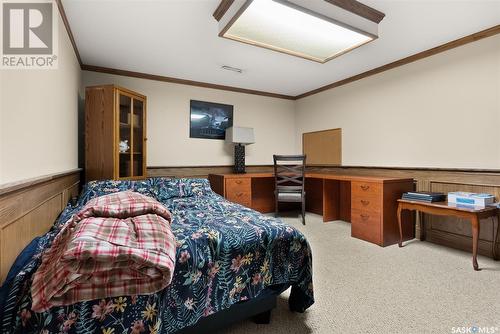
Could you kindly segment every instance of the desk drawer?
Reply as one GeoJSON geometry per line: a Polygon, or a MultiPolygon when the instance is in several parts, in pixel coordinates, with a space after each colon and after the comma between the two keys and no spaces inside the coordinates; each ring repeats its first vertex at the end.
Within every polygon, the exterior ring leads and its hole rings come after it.
{"type": "Polygon", "coordinates": [[[238,191],[236,192],[228,193],[226,198],[230,201],[233,202],[243,205],[247,207],[251,207],[251,194],[248,192],[242,192],[238,191]]]}
{"type": "Polygon", "coordinates": [[[368,212],[370,211],[355,209],[353,207],[351,214],[351,236],[377,244],[381,245],[381,217],[380,213],[368,212]]]}
{"type": "Polygon", "coordinates": [[[361,182],[356,181],[351,183],[351,208],[354,210],[361,210],[373,214],[380,214],[382,210],[382,187],[379,183],[361,182]]]}
{"type": "Polygon", "coordinates": [[[250,192],[251,186],[251,179],[249,178],[235,178],[233,179],[225,179],[226,193],[228,193],[237,191],[241,191],[250,192]]]}
{"type": "Polygon", "coordinates": [[[226,195],[225,197],[230,201],[241,204],[250,208],[251,204],[251,180],[248,178],[241,178],[239,179],[226,179],[225,184],[226,188],[225,191],[226,195]]]}
{"type": "Polygon", "coordinates": [[[382,210],[381,206],[382,200],[379,196],[375,196],[372,194],[358,194],[360,195],[353,194],[351,198],[351,208],[354,210],[358,210],[370,213],[371,214],[376,214],[380,215],[382,210]]]}
{"type": "Polygon", "coordinates": [[[353,198],[356,197],[356,198],[371,197],[380,198],[380,197],[382,193],[382,185],[378,183],[364,182],[357,181],[353,181],[352,183],[351,181],[351,193],[353,198]]]}

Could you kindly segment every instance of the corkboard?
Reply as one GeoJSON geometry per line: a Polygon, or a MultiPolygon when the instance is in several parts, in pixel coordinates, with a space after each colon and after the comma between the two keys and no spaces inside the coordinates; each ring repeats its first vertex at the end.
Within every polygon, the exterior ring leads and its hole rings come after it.
{"type": "Polygon", "coordinates": [[[307,155],[307,166],[322,165],[341,165],[342,159],[341,128],[331,129],[327,130],[303,133],[302,143],[303,145],[303,154],[307,155]]]}

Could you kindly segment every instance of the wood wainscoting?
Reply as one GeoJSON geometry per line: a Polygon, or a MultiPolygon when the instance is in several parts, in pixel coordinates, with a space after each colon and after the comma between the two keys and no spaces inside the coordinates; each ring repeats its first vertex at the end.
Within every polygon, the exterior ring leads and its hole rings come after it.
{"type": "MultiPolygon", "coordinates": [[[[165,177],[180,178],[184,177],[191,178],[208,178],[208,174],[227,174],[233,172],[233,166],[229,165],[216,165],[212,166],[184,166],[176,167],[172,166],[158,167],[147,167],[147,173],[148,177],[165,177]]],[[[254,165],[252,166],[246,166],[246,172],[250,173],[273,172],[273,166],[269,165],[254,165]]]]}
{"type": "MultiPolygon", "coordinates": [[[[331,167],[312,167],[307,170],[324,172],[328,171],[338,173],[393,177],[410,177],[416,180],[415,187],[417,191],[438,191],[446,193],[452,191],[465,191],[490,193],[496,196],[497,202],[500,198],[500,170],[476,170],[412,168],[357,167],[353,166],[331,167]]],[[[426,240],[435,243],[468,251],[472,250],[472,233],[470,223],[466,221],[450,217],[422,215],[426,229],[426,240]]],[[[482,222],[479,240],[479,254],[492,257],[492,244],[497,221],[494,226],[490,219],[482,222]]],[[[497,252],[500,248],[500,244],[496,244],[497,252]]],[[[417,224],[417,236],[419,233],[419,224],[417,224]]]]}
{"type": "Polygon", "coordinates": [[[20,252],[34,238],[47,232],[53,224],[55,220],[71,198],[78,196],[81,170],[80,169],[42,177],[0,187],[0,282],[3,282],[11,266],[20,252]]]}

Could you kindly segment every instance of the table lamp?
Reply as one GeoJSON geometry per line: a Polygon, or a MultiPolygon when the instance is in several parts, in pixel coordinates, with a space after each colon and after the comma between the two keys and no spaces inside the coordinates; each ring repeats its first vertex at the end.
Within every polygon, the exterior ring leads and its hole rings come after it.
{"type": "Polygon", "coordinates": [[[234,173],[245,173],[245,145],[247,145],[255,143],[254,133],[253,128],[241,127],[236,127],[234,126],[226,129],[225,140],[229,143],[235,144],[234,159],[234,173]]]}

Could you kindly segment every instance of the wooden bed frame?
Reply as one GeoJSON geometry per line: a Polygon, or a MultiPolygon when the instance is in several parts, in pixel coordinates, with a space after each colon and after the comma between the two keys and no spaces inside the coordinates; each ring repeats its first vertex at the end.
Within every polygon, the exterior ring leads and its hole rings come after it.
{"type": "Polygon", "coordinates": [[[0,188],[0,283],[4,282],[10,268],[18,255],[31,240],[46,233],[54,223],[55,220],[71,198],[78,196],[80,184],[80,169],[68,171],[5,185],[0,188]]]}

